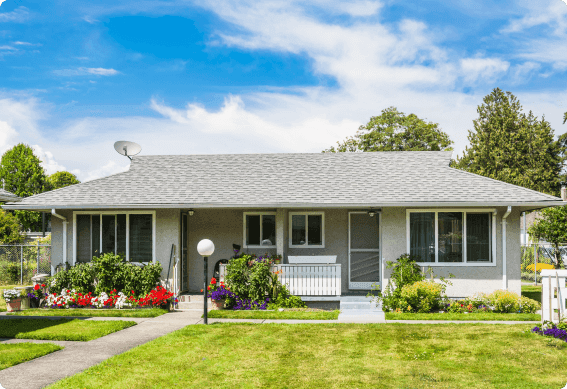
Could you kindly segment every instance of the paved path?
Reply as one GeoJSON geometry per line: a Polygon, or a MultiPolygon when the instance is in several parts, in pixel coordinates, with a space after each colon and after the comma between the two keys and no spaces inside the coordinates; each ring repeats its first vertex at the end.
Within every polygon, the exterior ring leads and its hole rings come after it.
{"type": "MultiPolygon", "coordinates": [[[[201,319],[199,313],[189,312],[172,312],[158,317],[141,319],[133,318],[115,318],[119,320],[130,320],[137,319],[138,325],[126,329],[88,342],[65,342],[49,341],[49,342],[64,345],[64,349],[47,355],[0,371],[0,384],[7,389],[27,389],[42,388],[57,381],[80,372],[111,357],[125,352],[137,346],[145,343],[191,324],[197,324],[201,319]]],[[[23,316],[5,316],[1,318],[26,318],[23,316]]],[[[11,340],[3,341],[8,343],[21,342],[21,340],[11,340]]],[[[91,318],[106,320],[110,318],[91,318]]]]}
{"type": "MultiPolygon", "coordinates": [[[[137,325],[109,335],[87,342],[57,341],[12,339],[0,339],[0,343],[20,343],[24,342],[41,343],[54,343],[66,348],[47,355],[0,371],[0,384],[6,389],[29,389],[42,388],[64,378],[78,373],[111,357],[125,352],[137,346],[184,327],[188,325],[203,324],[202,311],[198,311],[179,311],[170,313],[154,318],[135,318],[119,317],[115,318],[95,317],[90,318],[76,317],[83,320],[117,320],[136,321],[137,325]]],[[[208,323],[244,323],[267,324],[271,323],[294,324],[346,324],[337,320],[285,320],[263,319],[209,319],[208,323]]],[[[511,325],[520,324],[531,324],[535,325],[539,322],[499,321],[450,321],[428,320],[415,321],[401,320],[387,320],[384,324],[390,323],[419,324],[503,324],[511,325]]],[[[0,314],[0,321],[13,319],[28,318],[59,319],[63,317],[8,316],[0,314]]]]}

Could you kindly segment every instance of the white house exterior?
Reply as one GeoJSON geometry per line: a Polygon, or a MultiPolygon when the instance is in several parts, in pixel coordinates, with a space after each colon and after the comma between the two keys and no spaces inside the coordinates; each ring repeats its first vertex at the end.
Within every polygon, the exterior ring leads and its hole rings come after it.
{"type": "MultiPolygon", "coordinates": [[[[216,261],[233,256],[233,244],[241,245],[243,252],[281,254],[288,265],[290,257],[303,257],[303,268],[314,267],[320,257],[334,257],[341,270],[340,286],[342,295],[367,290],[373,283],[385,288],[389,275],[385,261],[393,261],[404,253],[419,255],[423,268],[431,267],[437,276],[455,275],[446,293],[453,298],[501,289],[508,289],[520,294],[520,216],[523,211],[565,204],[558,198],[449,167],[451,152],[378,152],[366,153],[192,155],[182,156],[135,156],[127,172],[29,197],[20,202],[5,204],[4,208],[52,212],[52,262],[54,266],[65,261],[71,264],[90,260],[92,255],[107,251],[123,253],[133,262],[160,261],[164,267],[163,278],[167,277],[173,244],[181,263],[179,282],[183,290],[195,293],[203,286],[203,261],[196,249],[198,241],[205,238],[211,239],[217,248],[209,260],[210,276],[216,261]]],[[[307,300],[325,300],[319,291],[319,297],[304,295],[307,300]]]]}

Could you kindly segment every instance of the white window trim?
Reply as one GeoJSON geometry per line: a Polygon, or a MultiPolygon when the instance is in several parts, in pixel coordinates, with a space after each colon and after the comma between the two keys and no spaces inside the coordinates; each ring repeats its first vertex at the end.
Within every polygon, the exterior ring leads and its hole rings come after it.
{"type": "MultiPolygon", "coordinates": [[[[263,225],[262,221],[264,215],[271,215],[276,216],[276,212],[243,212],[243,248],[261,248],[265,249],[270,248],[276,248],[276,245],[246,245],[246,216],[251,215],[260,215],[260,242],[262,242],[263,225]]],[[[277,239],[277,230],[276,232],[276,241],[277,239]]],[[[276,230],[277,228],[277,222],[276,224],[276,230]]]]}
{"type": "Polygon", "coordinates": [[[407,253],[410,254],[410,213],[435,213],[435,262],[418,262],[418,266],[445,267],[457,267],[461,266],[476,267],[496,267],[496,209],[478,208],[456,209],[442,209],[436,208],[434,209],[406,209],[406,231],[407,253]],[[463,262],[454,263],[452,262],[438,262],[438,212],[459,212],[463,213],[463,262]],[[466,213],[482,213],[491,214],[492,218],[489,217],[489,223],[491,219],[491,255],[492,257],[490,262],[466,262],[466,213]]]}
{"type": "MultiPolygon", "coordinates": [[[[129,261],[129,228],[130,224],[129,215],[136,214],[148,214],[152,215],[152,262],[156,264],[156,211],[123,211],[117,210],[115,211],[73,211],[73,265],[76,265],[77,255],[77,223],[76,216],[85,214],[90,215],[100,215],[101,218],[100,223],[100,244],[102,247],[102,215],[109,215],[126,214],[126,261],[129,261]]],[[[116,223],[114,228],[117,228],[116,223]]]]}
{"type": "Polygon", "coordinates": [[[318,212],[314,211],[312,212],[289,212],[289,243],[288,248],[325,248],[325,217],[324,212],[318,212]],[[306,225],[305,223],[306,233],[306,240],[308,243],[308,230],[307,215],[321,215],[321,219],[322,225],[321,227],[322,231],[322,245],[292,245],[292,217],[295,215],[304,215],[306,219],[306,225]]]}

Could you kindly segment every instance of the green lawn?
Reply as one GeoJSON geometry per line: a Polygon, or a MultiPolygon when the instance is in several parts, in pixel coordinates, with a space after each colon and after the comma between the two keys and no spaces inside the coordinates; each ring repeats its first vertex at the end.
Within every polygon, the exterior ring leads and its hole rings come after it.
{"type": "Polygon", "coordinates": [[[310,320],[336,320],[339,314],[339,310],[329,311],[307,309],[305,310],[274,311],[252,310],[240,310],[236,311],[232,310],[215,310],[208,313],[208,318],[219,318],[242,319],[287,319],[310,320]]]}
{"type": "Polygon", "coordinates": [[[46,343],[41,344],[25,343],[18,343],[16,344],[0,344],[0,370],[37,358],[55,351],[62,349],[63,347],[54,344],[46,343]]]}
{"type": "Polygon", "coordinates": [[[168,311],[160,308],[142,309],[84,309],[80,308],[76,309],[59,309],[40,308],[36,309],[32,309],[11,313],[7,315],[22,316],[60,316],[83,317],[132,317],[137,318],[156,317],[167,313],[168,311]]]}
{"type": "Polygon", "coordinates": [[[128,351],[76,375],[55,383],[49,388],[285,388],[518,388],[562,388],[565,384],[565,375],[557,373],[567,369],[567,343],[554,339],[548,339],[529,333],[530,325],[473,325],[445,324],[441,325],[361,324],[229,324],[189,326],[128,351]]]}
{"type": "Polygon", "coordinates": [[[537,285],[522,285],[521,288],[521,292],[522,296],[528,297],[541,303],[541,292],[542,288],[541,284],[537,285]]]}
{"type": "Polygon", "coordinates": [[[538,314],[504,313],[490,313],[484,312],[463,314],[465,313],[404,313],[386,312],[385,314],[386,320],[455,320],[464,321],[471,320],[494,321],[541,321],[541,316],[538,314]]]}
{"type": "Polygon", "coordinates": [[[45,340],[89,341],[135,325],[137,323],[130,321],[91,321],[76,319],[4,319],[0,321],[0,338],[36,339],[45,340]]]}

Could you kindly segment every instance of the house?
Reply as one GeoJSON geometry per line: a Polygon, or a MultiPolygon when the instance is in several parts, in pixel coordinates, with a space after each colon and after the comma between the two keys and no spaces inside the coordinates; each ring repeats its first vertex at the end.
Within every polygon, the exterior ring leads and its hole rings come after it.
{"type": "Polygon", "coordinates": [[[565,204],[558,198],[449,167],[451,152],[376,152],[370,153],[269,154],[135,156],[126,172],[25,198],[21,202],[5,204],[4,208],[52,212],[52,266],[66,261],[71,264],[88,261],[100,252],[123,252],[128,260],[135,262],[160,261],[164,267],[163,278],[167,277],[173,245],[180,256],[179,280],[182,291],[197,292],[203,287],[203,260],[195,249],[202,238],[212,239],[216,248],[208,263],[210,278],[216,261],[233,256],[233,244],[240,244],[246,253],[283,255],[283,264],[295,278],[293,288],[307,300],[332,300],[341,295],[369,290],[374,283],[386,287],[390,273],[385,264],[408,252],[420,258],[419,266],[432,268],[436,276],[455,275],[446,293],[452,297],[464,297],[475,293],[506,289],[520,293],[520,216],[523,211],[565,204]],[[327,291],[329,273],[336,283],[332,292],[327,291]]]}

